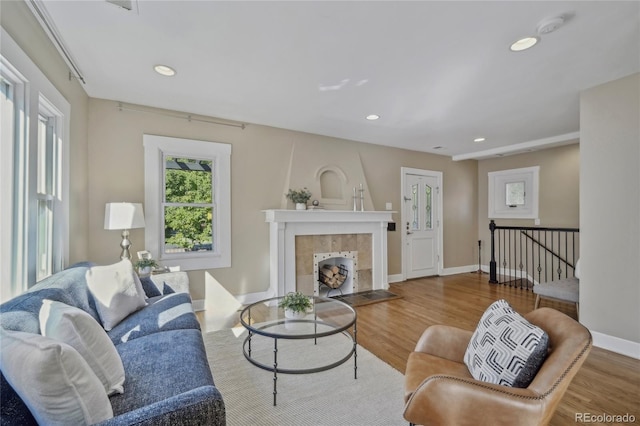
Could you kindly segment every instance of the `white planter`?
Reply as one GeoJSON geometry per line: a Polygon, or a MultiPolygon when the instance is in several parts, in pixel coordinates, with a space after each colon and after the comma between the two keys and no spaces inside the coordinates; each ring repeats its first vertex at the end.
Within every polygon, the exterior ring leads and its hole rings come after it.
{"type": "Polygon", "coordinates": [[[306,210],[307,208],[307,207],[306,203],[296,203],[296,210],[306,210]]]}
{"type": "Polygon", "coordinates": [[[149,266],[147,267],[137,269],[139,270],[139,275],[147,275],[151,274],[152,270],[152,267],[149,266]]]}
{"type": "Polygon", "coordinates": [[[290,319],[302,319],[306,316],[306,312],[293,312],[295,311],[289,309],[285,309],[285,318],[290,319]]]}

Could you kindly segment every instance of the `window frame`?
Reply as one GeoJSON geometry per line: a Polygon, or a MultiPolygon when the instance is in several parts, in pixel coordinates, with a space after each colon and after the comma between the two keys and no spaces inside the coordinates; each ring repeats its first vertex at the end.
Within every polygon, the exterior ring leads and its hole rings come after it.
{"type": "Polygon", "coordinates": [[[165,266],[179,266],[183,270],[199,270],[231,267],[231,175],[230,170],[231,144],[154,135],[143,134],[145,186],[145,249],[151,252],[165,266]],[[214,209],[212,229],[214,251],[179,253],[164,253],[164,184],[165,160],[167,156],[184,158],[212,160],[213,193],[212,198],[214,209]]]}
{"type": "Polygon", "coordinates": [[[538,219],[539,211],[539,166],[529,167],[492,172],[488,172],[488,218],[492,219],[496,218],[501,219],[538,219]],[[506,184],[524,182],[525,200],[524,204],[520,205],[507,205],[506,200],[506,184]]]}
{"type": "Polygon", "coordinates": [[[3,214],[0,220],[1,255],[3,266],[0,270],[2,300],[6,300],[25,291],[42,277],[37,275],[38,241],[38,224],[37,220],[38,200],[38,137],[39,115],[43,112],[55,111],[57,157],[55,166],[56,178],[56,192],[51,202],[55,210],[51,227],[51,245],[47,257],[50,262],[50,273],[59,272],[69,263],[69,187],[70,137],[69,133],[71,110],[70,104],[45,75],[11,37],[6,31],[2,28],[3,49],[0,55],[0,70],[3,79],[14,86],[14,112],[12,142],[2,144],[2,176],[0,180],[0,189],[3,202],[3,214]]]}
{"type": "Polygon", "coordinates": [[[38,107],[38,133],[36,137],[38,141],[35,153],[37,166],[36,171],[36,187],[33,192],[36,205],[37,204],[34,224],[37,228],[36,237],[36,281],[43,279],[62,268],[64,262],[57,254],[57,241],[63,238],[64,229],[61,224],[56,218],[61,208],[63,171],[62,166],[62,140],[61,136],[64,126],[64,115],[53,102],[50,101],[40,93],[38,107]],[[46,235],[42,235],[40,203],[46,203],[48,210],[47,214],[46,235]],[[42,123],[41,118],[45,118],[46,139],[41,147],[41,140],[40,127],[42,123]],[[46,246],[45,251],[41,253],[40,249],[43,242],[46,246]],[[42,262],[45,256],[47,261],[42,262]],[[44,171],[44,176],[39,175],[44,171]]]}

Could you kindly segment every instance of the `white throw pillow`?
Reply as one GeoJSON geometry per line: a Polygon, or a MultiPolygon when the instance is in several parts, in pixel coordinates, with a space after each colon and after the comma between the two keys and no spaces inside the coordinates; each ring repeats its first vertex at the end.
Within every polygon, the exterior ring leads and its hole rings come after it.
{"type": "Polygon", "coordinates": [[[100,381],[80,354],[69,345],[38,334],[4,330],[0,326],[0,335],[2,342],[0,353],[0,367],[6,379],[25,403],[38,423],[42,425],[79,425],[92,424],[112,418],[113,412],[109,399],[100,381]]]}
{"type": "Polygon", "coordinates": [[[125,259],[115,264],[91,267],[86,273],[86,280],[89,288],[95,300],[97,310],[105,330],[109,331],[130,314],[146,305],[145,294],[139,279],[129,259],[125,259]]]}
{"type": "Polygon", "coordinates": [[[481,318],[465,352],[464,361],[473,377],[477,380],[513,387],[524,388],[529,386],[546,358],[549,340],[546,332],[540,328],[530,323],[511,308],[506,300],[498,300],[489,306],[481,318]]]}
{"type": "Polygon", "coordinates": [[[119,355],[113,343],[99,323],[87,313],[80,309],[57,301],[44,300],[39,315],[41,335],[61,341],[73,347],[85,360],[102,383],[107,394],[124,393],[125,371],[119,355]]]}

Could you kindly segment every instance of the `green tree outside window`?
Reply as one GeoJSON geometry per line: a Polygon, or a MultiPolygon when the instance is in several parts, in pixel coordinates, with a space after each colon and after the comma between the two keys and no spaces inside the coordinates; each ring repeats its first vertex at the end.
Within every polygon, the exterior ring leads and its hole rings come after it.
{"type": "Polygon", "coordinates": [[[214,214],[212,170],[213,161],[208,160],[183,158],[165,157],[165,194],[164,198],[165,252],[210,251],[214,250],[214,240],[212,224],[214,214]]]}

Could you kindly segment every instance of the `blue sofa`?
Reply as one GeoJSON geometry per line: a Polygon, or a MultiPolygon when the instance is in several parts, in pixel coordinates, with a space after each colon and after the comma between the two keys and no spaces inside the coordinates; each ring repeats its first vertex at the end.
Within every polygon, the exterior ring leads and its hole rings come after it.
{"type": "MultiPolygon", "coordinates": [[[[226,425],[225,407],[222,396],[216,387],[210,370],[199,324],[193,311],[188,290],[188,280],[184,283],[186,273],[157,275],[141,279],[147,298],[148,305],[129,316],[107,333],[113,342],[123,362],[125,373],[125,393],[109,396],[114,416],[100,425],[226,425]]],[[[100,322],[93,297],[88,289],[85,277],[86,272],[91,265],[86,263],[73,266],[42,281],[25,293],[0,305],[0,326],[6,329],[40,334],[39,312],[43,299],[55,300],[82,309],[100,322]]],[[[0,425],[31,425],[36,423],[28,408],[4,377],[0,374],[0,425]]]]}

